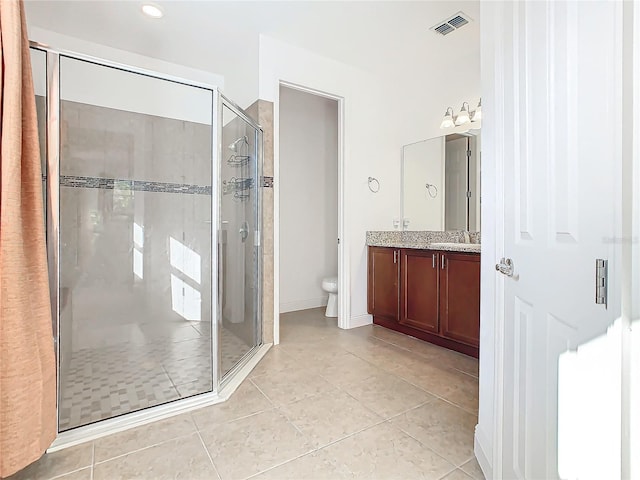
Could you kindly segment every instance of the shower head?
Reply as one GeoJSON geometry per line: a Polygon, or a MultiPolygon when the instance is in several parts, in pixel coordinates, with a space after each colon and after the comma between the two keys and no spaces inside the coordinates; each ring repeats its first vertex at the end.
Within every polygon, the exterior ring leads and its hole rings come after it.
{"type": "Polygon", "coordinates": [[[248,138],[246,135],[236,139],[232,144],[228,145],[228,149],[234,152],[238,153],[239,148],[244,144],[249,145],[248,138]]]}

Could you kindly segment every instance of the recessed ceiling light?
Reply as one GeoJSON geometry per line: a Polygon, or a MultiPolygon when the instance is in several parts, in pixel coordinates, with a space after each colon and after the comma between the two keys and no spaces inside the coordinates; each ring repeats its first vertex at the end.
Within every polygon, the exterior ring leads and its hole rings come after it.
{"type": "Polygon", "coordinates": [[[150,4],[146,4],[141,7],[143,8],[142,9],[143,13],[150,17],[155,19],[160,18],[163,16],[163,11],[158,6],[150,4]]]}

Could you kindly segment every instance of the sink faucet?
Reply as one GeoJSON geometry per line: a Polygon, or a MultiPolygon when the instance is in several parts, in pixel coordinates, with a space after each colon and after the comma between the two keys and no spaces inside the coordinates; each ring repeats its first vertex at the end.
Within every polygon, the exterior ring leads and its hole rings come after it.
{"type": "Polygon", "coordinates": [[[471,243],[470,235],[469,231],[465,230],[463,232],[463,243],[469,244],[470,243],[471,243]]]}

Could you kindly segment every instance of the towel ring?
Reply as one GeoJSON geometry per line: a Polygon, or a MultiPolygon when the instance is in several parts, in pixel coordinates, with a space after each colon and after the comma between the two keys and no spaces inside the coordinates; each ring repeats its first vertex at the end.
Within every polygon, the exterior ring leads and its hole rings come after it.
{"type": "Polygon", "coordinates": [[[380,184],[378,180],[376,178],[372,177],[368,177],[368,186],[371,192],[376,193],[378,192],[380,188],[380,184]],[[375,186],[372,186],[372,183],[375,183],[375,186]]]}
{"type": "Polygon", "coordinates": [[[426,186],[427,192],[431,198],[435,198],[437,195],[438,191],[437,187],[433,184],[426,183],[425,188],[426,186]]]}

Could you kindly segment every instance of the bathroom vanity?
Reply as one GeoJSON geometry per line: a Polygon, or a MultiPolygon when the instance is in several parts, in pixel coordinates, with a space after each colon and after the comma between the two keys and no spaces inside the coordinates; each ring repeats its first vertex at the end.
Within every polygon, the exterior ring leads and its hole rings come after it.
{"type": "MultiPolygon", "coordinates": [[[[477,358],[479,349],[480,268],[480,243],[464,243],[464,232],[367,232],[368,258],[368,311],[373,317],[374,323],[477,358]]],[[[479,241],[479,234],[471,233],[470,242],[479,241]]]]}

